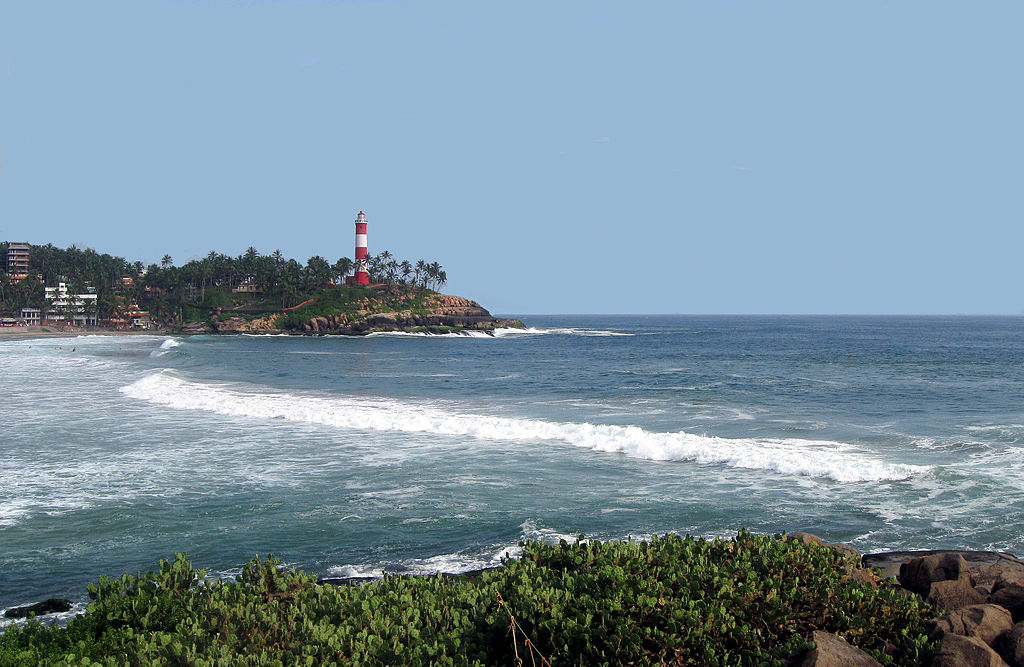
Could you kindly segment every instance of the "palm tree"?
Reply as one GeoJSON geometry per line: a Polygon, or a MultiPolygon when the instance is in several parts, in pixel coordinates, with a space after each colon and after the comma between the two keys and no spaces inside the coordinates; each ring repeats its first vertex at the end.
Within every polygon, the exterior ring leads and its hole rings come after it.
{"type": "Polygon", "coordinates": [[[166,268],[173,265],[173,259],[169,254],[165,254],[161,260],[161,267],[166,268]]]}
{"type": "Polygon", "coordinates": [[[415,265],[414,272],[414,281],[417,286],[422,287],[426,287],[426,273],[427,263],[422,259],[418,259],[415,265]]]}
{"type": "Polygon", "coordinates": [[[353,261],[347,257],[340,257],[334,265],[333,269],[340,282],[344,282],[345,277],[353,270],[353,261]]]}
{"type": "Polygon", "coordinates": [[[320,286],[329,281],[331,277],[331,266],[322,256],[314,256],[309,258],[304,272],[308,289],[320,286]]]}

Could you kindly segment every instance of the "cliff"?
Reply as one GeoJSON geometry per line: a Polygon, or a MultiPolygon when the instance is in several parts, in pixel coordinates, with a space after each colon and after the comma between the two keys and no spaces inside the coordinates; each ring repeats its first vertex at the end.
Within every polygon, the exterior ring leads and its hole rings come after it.
{"type": "Polygon", "coordinates": [[[230,334],[247,333],[284,333],[312,335],[363,335],[374,332],[405,332],[446,333],[464,331],[492,332],[500,328],[523,328],[521,320],[495,318],[477,302],[461,297],[401,286],[376,286],[372,288],[342,288],[310,300],[293,309],[250,318],[226,315],[213,318],[206,324],[194,323],[183,328],[184,332],[195,333],[204,332],[230,334]]]}

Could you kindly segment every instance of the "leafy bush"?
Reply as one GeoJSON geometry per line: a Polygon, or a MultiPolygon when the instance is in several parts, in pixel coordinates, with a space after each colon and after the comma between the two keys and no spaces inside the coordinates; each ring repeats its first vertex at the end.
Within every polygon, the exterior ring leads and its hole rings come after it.
{"type": "Polygon", "coordinates": [[[707,540],[669,536],[642,542],[524,544],[523,557],[507,561],[503,568],[464,578],[391,576],[364,586],[317,585],[313,575],[279,569],[275,559],[249,561],[237,582],[209,580],[180,554],[174,562],[161,561],[159,572],[102,580],[88,588],[92,600],[85,614],[62,628],[40,626],[10,627],[0,638],[0,664],[22,665],[97,662],[109,664],[372,664],[453,665],[510,664],[534,649],[554,664],[643,664],[760,665],[781,664],[809,646],[807,638],[815,628],[839,633],[886,664],[909,665],[925,663],[931,651],[922,622],[928,611],[917,597],[902,597],[889,588],[872,589],[851,581],[845,556],[824,547],[740,532],[734,540],[707,540]]]}

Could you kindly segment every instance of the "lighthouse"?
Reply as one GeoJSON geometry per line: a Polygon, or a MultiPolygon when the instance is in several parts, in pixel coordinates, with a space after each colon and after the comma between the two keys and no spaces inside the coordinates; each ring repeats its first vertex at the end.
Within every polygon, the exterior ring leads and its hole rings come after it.
{"type": "Polygon", "coordinates": [[[355,223],[355,284],[362,285],[369,285],[367,251],[367,222],[366,217],[363,211],[359,211],[355,223]]]}

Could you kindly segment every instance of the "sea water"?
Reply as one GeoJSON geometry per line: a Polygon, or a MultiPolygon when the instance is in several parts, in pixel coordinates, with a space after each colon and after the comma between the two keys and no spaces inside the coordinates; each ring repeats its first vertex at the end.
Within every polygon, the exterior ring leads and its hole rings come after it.
{"type": "Polygon", "coordinates": [[[274,554],[286,564],[325,576],[378,576],[386,572],[456,572],[497,565],[525,539],[640,539],[665,532],[726,537],[743,528],[769,533],[804,530],[862,549],[961,548],[1024,552],[1024,317],[909,317],[525,316],[530,329],[468,336],[376,335],[362,337],[213,336],[102,336],[0,340],[0,609],[57,595],[84,601],[86,584],[105,574],[144,571],[180,551],[217,576],[232,576],[252,556],[274,554]]]}

